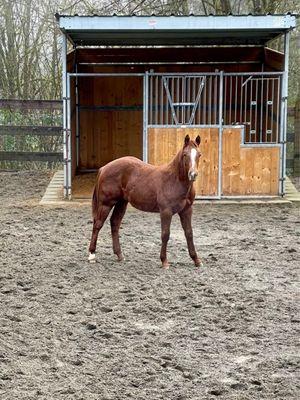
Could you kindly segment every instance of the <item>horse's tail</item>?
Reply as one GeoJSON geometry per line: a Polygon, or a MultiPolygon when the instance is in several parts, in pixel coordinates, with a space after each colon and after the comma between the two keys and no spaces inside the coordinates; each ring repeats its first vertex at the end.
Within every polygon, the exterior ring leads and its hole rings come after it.
{"type": "Polygon", "coordinates": [[[99,201],[98,197],[99,185],[99,180],[101,171],[101,167],[98,172],[98,173],[95,186],[94,189],[92,199],[92,214],[94,219],[95,219],[98,211],[99,201]]]}

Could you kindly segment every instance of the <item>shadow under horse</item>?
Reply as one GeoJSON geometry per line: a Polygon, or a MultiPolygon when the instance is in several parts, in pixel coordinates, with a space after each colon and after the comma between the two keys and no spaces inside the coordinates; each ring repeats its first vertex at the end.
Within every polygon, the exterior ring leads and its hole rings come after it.
{"type": "Polygon", "coordinates": [[[127,207],[128,203],[140,210],[148,212],[159,212],[161,220],[161,238],[162,242],[160,256],[163,268],[169,268],[166,251],[170,233],[170,226],[173,214],[178,213],[186,237],[189,254],[197,267],[203,265],[194,247],[191,219],[192,215],[192,207],[195,196],[195,191],[193,184],[198,174],[198,165],[201,154],[199,150],[200,136],[193,140],[187,135],[184,140],[183,146],[171,162],[161,166],[154,166],[146,163],[134,157],[128,156],[117,159],[100,168],[98,174],[92,200],[93,220],[93,230],[89,250],[89,262],[95,262],[95,253],[97,240],[99,232],[112,209],[113,211],[110,220],[113,245],[113,250],[119,261],[123,260],[119,239],[119,229],[127,207]]]}

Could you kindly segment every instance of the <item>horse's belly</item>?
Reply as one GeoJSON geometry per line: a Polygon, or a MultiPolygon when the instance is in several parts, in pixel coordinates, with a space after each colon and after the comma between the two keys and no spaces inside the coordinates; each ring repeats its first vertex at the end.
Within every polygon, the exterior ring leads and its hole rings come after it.
{"type": "Polygon", "coordinates": [[[147,212],[159,212],[159,209],[157,205],[153,206],[155,205],[148,203],[150,204],[142,204],[139,202],[135,202],[134,200],[130,200],[129,203],[134,207],[139,210],[147,212]]]}
{"type": "Polygon", "coordinates": [[[139,190],[139,188],[132,188],[124,191],[124,196],[127,201],[134,207],[142,211],[151,212],[159,212],[159,210],[157,202],[157,197],[156,192],[150,189],[151,190],[139,190]]]}

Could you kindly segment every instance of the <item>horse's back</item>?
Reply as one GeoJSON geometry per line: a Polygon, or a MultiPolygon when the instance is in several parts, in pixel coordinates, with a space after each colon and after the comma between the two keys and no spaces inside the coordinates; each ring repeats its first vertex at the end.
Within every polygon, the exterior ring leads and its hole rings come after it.
{"type": "Polygon", "coordinates": [[[105,197],[118,198],[123,197],[124,190],[128,185],[129,181],[134,181],[141,171],[149,166],[151,168],[150,166],[139,159],[135,157],[131,156],[126,156],[114,160],[108,163],[99,169],[96,185],[96,189],[100,196],[100,197],[105,198],[105,197]]]}

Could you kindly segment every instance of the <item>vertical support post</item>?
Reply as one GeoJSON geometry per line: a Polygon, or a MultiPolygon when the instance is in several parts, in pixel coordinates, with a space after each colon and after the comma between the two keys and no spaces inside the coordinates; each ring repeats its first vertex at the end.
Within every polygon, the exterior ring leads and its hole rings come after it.
{"type": "MultiPolygon", "coordinates": [[[[76,168],[78,168],[79,164],[79,157],[80,137],[80,117],[79,112],[80,114],[79,92],[78,85],[79,80],[78,76],[76,75],[75,86],[75,99],[76,125],[76,168]]],[[[75,48],[75,71],[77,75],[78,71],[77,56],[76,47],[75,48]]]]}
{"type": "MultiPolygon", "coordinates": [[[[148,90],[149,74],[147,70],[143,78],[143,160],[144,162],[148,162],[148,131],[147,133],[148,127],[148,90]]],[[[156,111],[157,113],[157,108],[156,111]]]]}
{"type": "Polygon", "coordinates": [[[71,149],[71,95],[70,91],[71,83],[71,78],[69,74],[67,74],[67,131],[66,129],[67,135],[67,142],[68,154],[67,161],[68,189],[68,199],[71,200],[71,194],[72,196],[71,189],[72,172],[71,157],[72,154],[71,149]]]}
{"type": "Polygon", "coordinates": [[[284,36],[284,73],[282,77],[281,90],[281,112],[280,135],[281,150],[280,152],[281,160],[280,158],[281,163],[280,174],[280,192],[281,196],[284,196],[285,192],[286,168],[286,146],[287,124],[287,108],[288,86],[288,80],[289,58],[289,44],[290,32],[286,32],[284,36]]]}
{"type": "Polygon", "coordinates": [[[224,80],[223,71],[221,71],[219,75],[220,82],[219,83],[219,103],[218,118],[219,132],[219,136],[218,141],[219,139],[218,148],[218,198],[221,199],[222,195],[222,153],[223,145],[222,141],[223,133],[223,88],[224,80]]]}
{"type": "Polygon", "coordinates": [[[62,46],[61,52],[62,66],[62,88],[63,110],[63,151],[64,173],[64,197],[67,198],[68,196],[68,156],[67,125],[67,39],[66,34],[63,33],[61,38],[62,46]]]}

